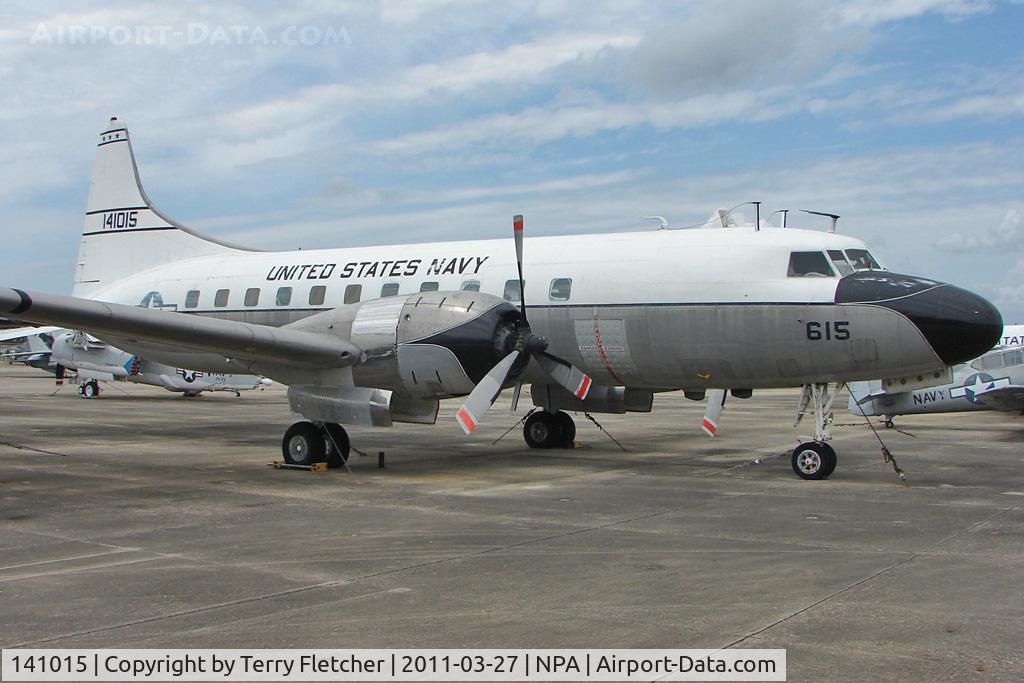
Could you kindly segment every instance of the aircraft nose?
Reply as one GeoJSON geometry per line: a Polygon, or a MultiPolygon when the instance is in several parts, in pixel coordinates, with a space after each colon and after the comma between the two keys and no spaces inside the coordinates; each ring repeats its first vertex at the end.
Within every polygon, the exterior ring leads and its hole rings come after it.
{"type": "Polygon", "coordinates": [[[1001,337],[1003,325],[1001,314],[991,303],[982,297],[959,287],[921,278],[880,271],[863,271],[843,277],[836,289],[836,303],[873,303],[901,313],[914,323],[942,361],[950,366],[978,357],[993,347],[1001,337]]]}

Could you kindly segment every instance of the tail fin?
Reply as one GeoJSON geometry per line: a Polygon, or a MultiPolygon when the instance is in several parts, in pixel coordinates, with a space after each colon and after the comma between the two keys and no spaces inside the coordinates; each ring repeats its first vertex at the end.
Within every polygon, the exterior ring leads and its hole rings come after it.
{"type": "Polygon", "coordinates": [[[170,262],[195,257],[230,253],[243,249],[199,235],[167,217],[155,207],[142,188],[127,128],[123,122],[113,117],[100,135],[96,160],[91,179],[72,295],[87,298],[99,292],[112,282],[141,271],[170,262]]]}

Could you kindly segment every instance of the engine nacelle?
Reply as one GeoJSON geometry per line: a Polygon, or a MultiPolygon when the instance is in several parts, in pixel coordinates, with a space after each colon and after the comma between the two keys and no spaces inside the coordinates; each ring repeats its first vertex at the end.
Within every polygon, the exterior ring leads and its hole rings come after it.
{"type": "Polygon", "coordinates": [[[361,350],[360,361],[351,367],[356,385],[389,389],[402,396],[432,400],[467,394],[494,365],[515,348],[516,338],[515,325],[520,316],[519,310],[507,301],[485,293],[466,291],[428,292],[375,299],[340,307],[295,323],[291,328],[330,333],[345,337],[361,350]]]}

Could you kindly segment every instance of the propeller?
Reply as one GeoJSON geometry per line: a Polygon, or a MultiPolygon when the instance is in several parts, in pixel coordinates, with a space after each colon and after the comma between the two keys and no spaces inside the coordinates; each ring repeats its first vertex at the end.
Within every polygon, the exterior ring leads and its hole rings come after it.
{"type": "MultiPolygon", "coordinates": [[[[586,399],[592,384],[592,378],[568,362],[548,352],[549,342],[542,336],[533,334],[528,321],[523,272],[523,239],[524,227],[522,214],[513,217],[513,226],[520,294],[520,318],[515,327],[517,338],[516,348],[496,364],[476,385],[456,414],[456,419],[466,434],[472,433],[508,382],[514,377],[518,376],[532,358],[556,383],[581,400],[586,399]]],[[[520,388],[517,384],[516,399],[520,388]]]]}
{"type": "Polygon", "coordinates": [[[714,437],[718,429],[718,421],[723,410],[727,395],[726,391],[721,389],[711,389],[707,391],[707,403],[706,410],[701,425],[702,430],[710,437],[714,437]]]}

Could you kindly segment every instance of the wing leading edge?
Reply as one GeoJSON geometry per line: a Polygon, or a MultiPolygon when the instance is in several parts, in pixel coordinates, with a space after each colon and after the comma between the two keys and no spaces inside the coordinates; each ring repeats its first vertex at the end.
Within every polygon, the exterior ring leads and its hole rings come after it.
{"type": "Polygon", "coordinates": [[[8,288],[0,288],[0,313],[35,323],[53,324],[86,331],[101,336],[106,335],[221,355],[228,358],[269,363],[276,365],[328,368],[344,368],[359,361],[360,350],[349,341],[334,335],[218,319],[58,295],[27,292],[8,288]]]}

